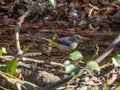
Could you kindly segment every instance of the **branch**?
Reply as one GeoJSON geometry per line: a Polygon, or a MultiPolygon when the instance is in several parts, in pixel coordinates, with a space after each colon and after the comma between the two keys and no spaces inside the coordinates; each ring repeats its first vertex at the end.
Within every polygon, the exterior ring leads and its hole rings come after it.
{"type": "Polygon", "coordinates": [[[109,47],[105,50],[103,54],[98,57],[95,61],[98,63],[100,63],[104,58],[105,60],[106,55],[107,56],[113,51],[120,41],[120,32],[119,34],[109,47]]]}
{"type": "MultiPolygon", "coordinates": [[[[60,63],[55,62],[51,62],[44,60],[30,59],[32,58],[21,57],[19,58],[19,56],[16,58],[20,59],[22,59],[23,62],[26,62],[24,61],[28,62],[32,62],[40,64],[49,64],[55,66],[65,67],[64,66],[64,65],[60,63]]],[[[0,56],[1,59],[9,61],[10,60],[14,59],[16,57],[12,56],[0,56]]]]}
{"type": "Polygon", "coordinates": [[[55,62],[51,62],[43,60],[40,60],[28,58],[23,57],[22,60],[22,61],[26,61],[38,63],[39,65],[39,63],[48,64],[56,66],[59,66],[64,67],[64,65],[60,63],[55,62]]]}
{"type": "Polygon", "coordinates": [[[15,77],[13,78],[9,78],[6,76],[7,74],[3,72],[0,71],[0,76],[6,80],[10,85],[16,86],[17,90],[19,90],[18,87],[18,83],[20,86],[19,88],[22,88],[20,87],[24,85],[27,89],[28,90],[39,90],[36,88],[41,88],[37,85],[26,81],[23,81],[15,77]]]}
{"type": "Polygon", "coordinates": [[[30,7],[25,14],[20,17],[19,18],[16,23],[15,30],[15,38],[16,46],[18,53],[19,54],[23,54],[23,50],[22,52],[20,45],[19,36],[21,25],[24,21],[24,20],[33,10],[35,6],[36,8],[36,5],[41,1],[39,0],[38,0],[31,6],[30,7]]]}

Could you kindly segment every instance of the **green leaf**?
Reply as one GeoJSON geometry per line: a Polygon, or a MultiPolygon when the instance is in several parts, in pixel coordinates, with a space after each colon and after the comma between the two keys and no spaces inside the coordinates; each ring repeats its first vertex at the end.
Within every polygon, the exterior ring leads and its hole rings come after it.
{"type": "Polygon", "coordinates": [[[80,69],[80,68],[76,66],[71,73],[73,75],[77,75],[79,73],[80,69]]]}
{"type": "Polygon", "coordinates": [[[67,73],[71,73],[73,75],[79,74],[78,73],[80,69],[76,66],[72,64],[70,64],[66,66],[65,69],[66,74],[67,73]]]}
{"type": "Polygon", "coordinates": [[[117,82],[116,85],[116,87],[120,87],[120,82],[117,82]]]}
{"type": "Polygon", "coordinates": [[[85,20],[80,20],[82,21],[78,24],[81,25],[87,25],[87,21],[85,20]]]}
{"type": "Polygon", "coordinates": [[[29,47],[25,46],[23,47],[23,51],[28,52],[29,51],[29,47]]]}
{"type": "Polygon", "coordinates": [[[3,52],[0,48],[0,56],[4,55],[3,54],[3,52]]]}
{"type": "Polygon", "coordinates": [[[7,52],[6,48],[4,47],[1,48],[1,49],[4,54],[8,53],[7,52]]]}
{"type": "Polygon", "coordinates": [[[49,0],[54,7],[55,9],[56,4],[56,0],[49,0]]]}
{"type": "Polygon", "coordinates": [[[83,54],[82,56],[81,52],[77,51],[72,52],[69,56],[69,60],[70,59],[74,61],[78,60],[82,60],[83,58],[83,54]]]}
{"type": "Polygon", "coordinates": [[[0,56],[2,56],[2,55],[7,53],[7,52],[6,48],[2,47],[0,50],[0,56]]]}
{"type": "Polygon", "coordinates": [[[72,63],[68,60],[67,59],[64,63],[65,67],[66,66],[72,63]]]}
{"type": "Polygon", "coordinates": [[[96,46],[96,51],[94,55],[92,57],[91,61],[98,57],[99,51],[99,47],[97,43],[96,46]]]}
{"type": "Polygon", "coordinates": [[[8,61],[4,64],[7,65],[2,67],[1,68],[2,71],[7,73],[10,74],[10,78],[12,74],[12,76],[15,75],[17,66],[17,59],[16,58],[10,61],[8,61]]]}
{"type": "Polygon", "coordinates": [[[85,82],[87,82],[90,78],[91,77],[90,74],[86,74],[86,76],[85,74],[81,80],[85,82]]]}
{"type": "Polygon", "coordinates": [[[109,86],[106,82],[104,83],[103,83],[102,87],[103,85],[103,90],[110,90],[110,87],[109,86]]]}
{"type": "Polygon", "coordinates": [[[98,64],[94,61],[89,61],[87,64],[87,66],[91,68],[93,70],[100,71],[100,68],[98,64]]]}
{"type": "Polygon", "coordinates": [[[65,68],[65,72],[67,73],[71,73],[73,75],[79,74],[78,73],[80,69],[76,66],[72,64],[71,63],[69,60],[67,60],[64,62],[65,68]]]}
{"type": "Polygon", "coordinates": [[[112,58],[113,64],[115,64],[117,66],[118,65],[119,67],[120,61],[120,54],[117,54],[116,56],[112,58]]]}

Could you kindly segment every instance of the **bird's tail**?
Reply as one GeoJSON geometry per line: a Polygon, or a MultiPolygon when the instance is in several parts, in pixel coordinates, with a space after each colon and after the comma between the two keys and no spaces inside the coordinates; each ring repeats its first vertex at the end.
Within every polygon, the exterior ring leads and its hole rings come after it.
{"type": "Polygon", "coordinates": [[[42,40],[46,40],[47,41],[53,45],[57,47],[58,45],[54,40],[45,38],[41,38],[42,40]]]}
{"type": "Polygon", "coordinates": [[[45,38],[43,37],[40,38],[28,35],[25,35],[25,36],[33,38],[39,40],[44,40],[50,43],[55,46],[59,46],[58,45],[54,40],[45,38]]]}

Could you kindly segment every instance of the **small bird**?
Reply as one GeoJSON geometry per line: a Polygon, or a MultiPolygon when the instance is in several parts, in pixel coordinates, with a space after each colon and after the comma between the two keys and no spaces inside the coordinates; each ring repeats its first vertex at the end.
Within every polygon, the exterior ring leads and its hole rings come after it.
{"type": "Polygon", "coordinates": [[[47,41],[53,45],[54,46],[58,48],[59,50],[64,51],[71,51],[75,49],[78,45],[79,42],[83,40],[83,37],[77,34],[74,35],[70,37],[66,37],[54,40],[45,38],[41,38],[47,41]]]}

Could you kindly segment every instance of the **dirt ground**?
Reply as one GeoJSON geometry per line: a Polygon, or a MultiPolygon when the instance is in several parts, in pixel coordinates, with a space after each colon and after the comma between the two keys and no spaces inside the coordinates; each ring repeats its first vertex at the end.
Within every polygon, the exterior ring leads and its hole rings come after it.
{"type": "MultiPolygon", "coordinates": [[[[118,35],[119,31],[119,25],[115,27],[114,26],[114,22],[112,28],[110,25],[107,27],[101,27],[101,29],[97,30],[92,30],[84,28],[79,27],[65,28],[60,27],[54,28],[52,29],[50,25],[49,27],[49,23],[52,23],[50,22],[46,24],[46,26],[39,23],[35,24],[24,23],[22,24],[22,28],[20,34],[20,42],[23,49],[24,46],[28,46],[30,50],[29,52],[43,52],[42,47],[43,45],[47,43],[47,42],[40,40],[39,41],[35,40],[28,40],[28,37],[24,36],[26,35],[30,35],[32,36],[42,38],[40,37],[53,38],[57,33],[57,37],[55,38],[59,38],[68,36],[72,36],[74,34],[80,34],[80,35],[88,38],[90,39],[80,43],[76,49],[77,50],[81,51],[84,57],[85,62],[86,61],[90,60],[92,55],[95,53],[96,49],[96,45],[97,43],[100,49],[99,54],[102,54],[105,49],[109,46],[116,37],[118,35]]],[[[16,53],[14,37],[14,25],[8,24],[10,25],[3,26],[0,28],[1,30],[1,35],[0,46],[4,46],[8,47],[9,45],[9,53],[7,54],[11,54],[14,55],[16,53]]],[[[61,62],[66,55],[66,53],[61,54],[61,52],[55,48],[53,48],[53,49],[50,56],[48,56],[48,57],[50,61],[61,62]]],[[[110,55],[109,57],[111,57],[120,51],[119,45],[110,55]]],[[[40,59],[43,59],[44,55],[36,58],[40,59]]],[[[54,27],[57,24],[53,24],[54,27]]]]}

